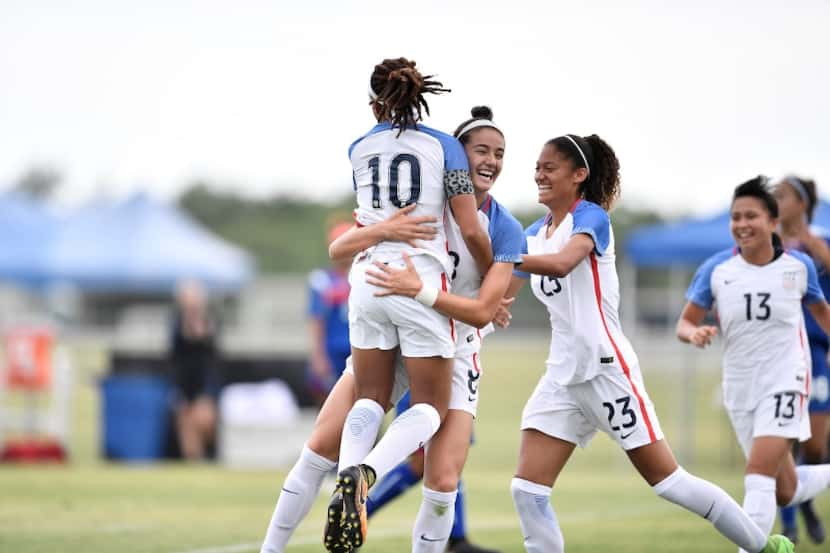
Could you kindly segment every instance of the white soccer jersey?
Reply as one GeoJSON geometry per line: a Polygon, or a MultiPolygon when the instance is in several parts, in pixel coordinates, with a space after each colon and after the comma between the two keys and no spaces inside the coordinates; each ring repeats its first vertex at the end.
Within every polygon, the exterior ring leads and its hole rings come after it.
{"type": "Polygon", "coordinates": [[[561,386],[585,382],[602,373],[621,372],[631,379],[631,371],[638,367],[638,361],[632,347],[622,331],[618,317],[619,284],[615,266],[614,239],[608,215],[599,205],[580,199],[548,239],[546,235],[551,220],[550,214],[538,220],[526,230],[527,253],[532,255],[558,253],[575,234],[588,234],[594,242],[594,250],[565,277],[556,278],[548,276],[530,275],[517,270],[513,273],[527,279],[529,275],[533,293],[548,308],[552,332],[551,346],[546,364],[549,376],[561,386]]]}
{"type": "Polygon", "coordinates": [[[416,129],[407,129],[400,133],[388,123],[380,123],[350,146],[349,151],[358,206],[354,213],[357,225],[364,226],[374,224],[389,218],[399,209],[413,203],[418,204],[411,216],[433,216],[438,220],[434,225],[438,232],[432,241],[421,241],[421,247],[413,248],[404,242],[382,242],[373,249],[373,258],[382,261],[398,260],[404,251],[411,255],[428,254],[438,259],[448,274],[452,267],[447,253],[443,219],[447,195],[445,191],[457,184],[472,191],[469,179],[468,162],[463,147],[458,140],[446,134],[420,124],[416,129]]]}
{"type": "MultiPolygon", "coordinates": [[[[524,240],[524,235],[520,223],[502,206],[489,195],[479,208],[478,215],[481,226],[487,232],[493,250],[494,262],[513,263],[520,263],[524,240]]],[[[446,226],[449,255],[454,266],[450,274],[453,294],[471,298],[477,298],[483,278],[472,255],[467,248],[451,210],[447,209],[446,226]]],[[[456,355],[460,356],[469,350],[477,348],[476,333],[480,338],[493,331],[492,323],[480,331],[471,326],[456,320],[456,355]]]]}
{"type": "Polygon", "coordinates": [[[808,396],[811,360],[802,311],[802,303],[807,304],[824,300],[812,259],[800,252],[778,250],[776,259],[763,266],[751,265],[733,248],[712,256],[696,272],[686,296],[689,301],[705,309],[715,307],[724,339],[723,378],[724,403],[728,409],[753,410],[764,397],[783,392],[797,392],[808,396]]]}

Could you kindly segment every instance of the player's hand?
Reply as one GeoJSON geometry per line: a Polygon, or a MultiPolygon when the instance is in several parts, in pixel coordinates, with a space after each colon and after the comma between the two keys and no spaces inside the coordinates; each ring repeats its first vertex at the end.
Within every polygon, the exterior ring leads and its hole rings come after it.
{"type": "Polygon", "coordinates": [[[700,348],[704,348],[711,344],[712,338],[717,335],[717,327],[713,326],[698,326],[689,338],[690,343],[700,348]]]}
{"type": "Polygon", "coordinates": [[[493,323],[502,328],[506,328],[509,326],[512,315],[509,310],[510,307],[515,300],[515,297],[511,298],[502,298],[493,319],[493,323]]]}
{"type": "Polygon", "coordinates": [[[393,268],[386,264],[377,261],[373,263],[378,270],[368,269],[366,272],[366,282],[383,289],[374,293],[374,295],[380,297],[396,294],[414,298],[422,288],[423,284],[409,256],[405,253],[402,253],[406,267],[401,269],[393,268]]]}
{"type": "Polygon", "coordinates": [[[437,223],[437,218],[430,216],[414,216],[408,215],[416,208],[416,204],[410,204],[400,209],[388,219],[378,224],[383,226],[383,232],[384,240],[389,241],[398,241],[406,243],[413,247],[419,247],[416,241],[421,240],[429,241],[437,235],[437,229],[427,223],[437,223]]]}

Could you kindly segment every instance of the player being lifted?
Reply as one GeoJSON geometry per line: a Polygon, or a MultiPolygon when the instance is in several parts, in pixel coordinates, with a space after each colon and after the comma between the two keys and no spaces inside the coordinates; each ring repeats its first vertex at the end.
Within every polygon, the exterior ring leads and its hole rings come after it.
{"type": "Polygon", "coordinates": [[[778,221],[778,205],[767,187],[765,177],[758,177],[737,186],[732,199],[730,229],[738,247],[715,254],[698,269],[686,295],[688,299],[677,325],[677,336],[681,341],[701,347],[708,345],[717,331],[716,327],[703,324],[707,310],[715,308],[725,343],[723,363],[723,399],[739,443],[746,457],[744,509],[764,532],[769,532],[775,523],[776,505],[795,505],[812,498],[830,486],[830,465],[803,465],[796,468],[791,452],[793,440],[804,441],[810,437],[810,423],[807,411],[810,381],[810,353],[801,306],[805,306],[825,333],[830,331],[830,309],[819,286],[814,263],[807,255],[797,251],[784,251],[774,232],[778,221]]]}
{"type": "MultiPolygon", "coordinates": [[[[530,553],[562,553],[565,543],[550,501],[551,489],[577,445],[585,446],[600,428],[622,447],[637,470],[659,496],[709,520],[727,539],[753,553],[792,552],[792,543],[782,536],[768,537],[724,490],[681,469],[662,434],[652,403],[646,391],[635,353],[621,329],[618,315],[619,285],[615,265],[614,237],[607,211],[619,193],[619,163],[611,147],[598,136],[563,135],[546,142],[538,159],[535,174],[539,202],[548,208],[548,213],[527,229],[527,253],[511,287],[511,297],[529,277],[533,293],[548,309],[553,334],[545,372],[523,410],[519,464],[510,488],[520,520],[526,550],[530,553]]],[[[508,322],[502,313],[501,323],[508,322]]]]}
{"type": "MultiPolygon", "coordinates": [[[[446,249],[446,234],[441,223],[436,224],[436,236],[413,247],[406,243],[385,241],[357,259],[350,274],[349,322],[357,399],[344,424],[339,459],[341,469],[327,514],[323,541],[329,551],[348,551],[363,544],[367,530],[365,501],[370,486],[400,462],[430,440],[445,417],[450,397],[455,340],[453,322],[432,308],[440,289],[446,290],[453,267],[446,249]],[[377,288],[367,283],[365,273],[376,262],[404,266],[403,253],[408,253],[426,282],[422,292],[415,299],[397,296],[376,297],[377,288]],[[381,440],[374,446],[393,385],[397,352],[404,358],[413,405],[391,424],[381,440]]],[[[400,207],[415,203],[413,215],[428,215],[442,219],[448,198],[463,239],[481,273],[485,273],[493,260],[487,233],[481,228],[464,148],[455,138],[419,123],[423,110],[429,113],[424,94],[448,92],[440,83],[420,74],[411,60],[390,58],[375,66],[369,85],[370,105],[379,124],[352,144],[349,150],[358,205],[354,215],[358,225],[369,226],[386,220],[400,207]]]]}

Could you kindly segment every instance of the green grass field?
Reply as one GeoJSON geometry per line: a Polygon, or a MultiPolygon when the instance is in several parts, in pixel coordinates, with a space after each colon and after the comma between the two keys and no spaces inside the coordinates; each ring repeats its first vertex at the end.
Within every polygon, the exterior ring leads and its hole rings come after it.
{"type": "MultiPolygon", "coordinates": [[[[78,353],[80,385],[74,411],[73,461],[65,466],[0,466],[0,553],[68,552],[91,553],[243,553],[258,552],[284,472],[234,471],[211,465],[165,464],[134,466],[105,463],[97,459],[97,398],[92,376],[101,370],[103,362],[99,353],[78,353]]],[[[624,553],[651,551],[676,553],[736,551],[707,522],[657,498],[608,438],[599,434],[587,450],[578,450],[554,490],[553,501],[570,553],[610,551],[624,553]]],[[[545,348],[541,343],[526,347],[494,343],[484,354],[485,373],[475,443],[465,473],[470,534],[477,542],[509,552],[522,552],[521,534],[508,489],[515,463],[521,409],[542,370],[545,348]]],[[[733,497],[742,498],[742,459],[722,412],[712,406],[718,375],[714,371],[699,372],[692,382],[677,373],[657,371],[643,358],[645,377],[668,439],[694,459],[686,468],[723,486],[733,497]],[[694,393],[695,420],[683,420],[683,399],[686,389],[694,393]]],[[[409,532],[421,497],[416,488],[373,519],[364,553],[409,552],[409,532]]],[[[325,498],[321,496],[288,550],[297,553],[322,551],[320,536],[325,498]]],[[[830,551],[829,545],[814,546],[804,538],[798,552],[830,551]]],[[[830,523],[830,492],[817,505],[830,523]]]]}

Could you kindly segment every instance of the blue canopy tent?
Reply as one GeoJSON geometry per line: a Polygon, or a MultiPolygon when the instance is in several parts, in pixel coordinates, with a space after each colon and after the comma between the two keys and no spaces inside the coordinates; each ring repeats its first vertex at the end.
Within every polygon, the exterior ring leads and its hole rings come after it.
{"type": "MultiPolygon", "coordinates": [[[[673,223],[651,225],[642,227],[631,232],[623,247],[629,261],[638,267],[696,266],[718,251],[729,248],[735,244],[729,230],[729,211],[708,218],[690,219],[673,223]]],[[[830,228],[830,203],[822,199],[816,209],[813,224],[830,228]]]]}
{"type": "Polygon", "coordinates": [[[252,276],[253,264],[249,254],[213,235],[176,208],[139,195],[120,203],[98,203],[59,216],[34,200],[18,194],[8,193],[0,196],[0,279],[29,288],[42,290],[58,285],[69,285],[85,292],[106,293],[171,293],[178,281],[189,278],[199,280],[213,292],[224,293],[237,291],[252,276]]]}
{"type": "Polygon", "coordinates": [[[154,201],[143,195],[139,195],[119,204],[91,205],[74,212],[60,223],[59,231],[46,247],[43,256],[49,282],[70,283],[85,291],[130,293],[170,292],[181,279],[196,279],[212,291],[221,293],[238,290],[252,275],[253,265],[249,255],[241,249],[213,235],[175,207],[154,201]]]}
{"type": "Polygon", "coordinates": [[[0,279],[29,287],[40,287],[45,281],[42,254],[45,246],[56,233],[58,217],[41,204],[22,194],[10,192],[0,195],[0,279]]]}

